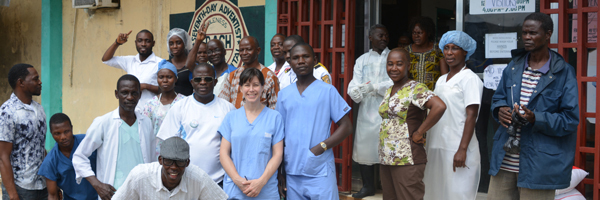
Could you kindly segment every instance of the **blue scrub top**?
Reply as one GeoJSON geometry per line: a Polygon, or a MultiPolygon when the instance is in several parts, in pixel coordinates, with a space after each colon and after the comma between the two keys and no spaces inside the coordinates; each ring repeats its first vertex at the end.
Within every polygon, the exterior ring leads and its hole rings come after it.
{"type": "MultiPolygon", "coordinates": [[[[99,199],[96,191],[86,179],[82,179],[81,184],[77,184],[75,177],[76,177],[72,162],[72,158],[75,151],[85,136],[85,134],[74,135],[74,145],[69,158],[68,158],[58,150],[58,145],[55,145],[45,158],[38,172],[38,174],[56,182],[58,187],[63,190],[64,198],[66,200],[84,200],[82,199],[91,200],[99,199]]],[[[96,171],[96,154],[95,150],[89,158],[92,169],[95,174],[96,171]]]]}
{"type": "Polygon", "coordinates": [[[304,91],[301,96],[298,90],[296,83],[293,83],[279,92],[276,108],[284,119],[285,133],[284,162],[287,175],[299,175],[311,177],[322,177],[327,176],[328,171],[326,165],[335,170],[333,152],[330,148],[319,156],[315,156],[309,149],[330,137],[331,122],[337,122],[348,113],[351,109],[334,86],[320,81],[313,81],[304,91]]]}
{"type": "MultiPolygon", "coordinates": [[[[234,110],[228,113],[224,119],[218,131],[223,137],[223,138],[231,143],[231,158],[238,173],[241,177],[245,177],[249,180],[257,179],[261,177],[265,170],[267,165],[273,154],[272,150],[272,146],[284,139],[284,131],[283,120],[281,116],[278,112],[267,107],[264,108],[256,119],[251,124],[247,119],[246,113],[243,106],[240,109],[234,110]]],[[[224,185],[224,191],[228,194],[230,199],[274,199],[279,200],[279,196],[276,177],[277,172],[275,172],[262,189],[259,195],[254,198],[247,197],[233,182],[229,175],[225,174],[224,185]]]]}

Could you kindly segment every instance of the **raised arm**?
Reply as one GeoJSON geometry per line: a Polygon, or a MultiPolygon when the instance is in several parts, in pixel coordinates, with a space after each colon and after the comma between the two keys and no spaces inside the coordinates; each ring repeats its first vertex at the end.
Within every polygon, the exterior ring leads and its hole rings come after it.
{"type": "Polygon", "coordinates": [[[13,144],[8,142],[0,141],[0,174],[2,178],[2,183],[7,191],[8,195],[11,200],[18,200],[19,198],[14,181],[14,175],[10,159],[10,156],[12,152],[13,144]]]}
{"type": "Polygon", "coordinates": [[[196,57],[200,44],[203,42],[206,37],[206,32],[210,23],[209,24],[208,21],[201,26],[200,31],[201,32],[197,33],[196,39],[193,47],[188,54],[185,67],[186,66],[190,71],[194,71],[196,57]]]}
{"type": "Polygon", "coordinates": [[[120,33],[119,35],[113,44],[107,49],[102,58],[103,63],[104,62],[109,60],[112,59],[118,47],[123,44],[126,43],[128,38],[132,31],[130,29],[129,33],[120,33]]]}

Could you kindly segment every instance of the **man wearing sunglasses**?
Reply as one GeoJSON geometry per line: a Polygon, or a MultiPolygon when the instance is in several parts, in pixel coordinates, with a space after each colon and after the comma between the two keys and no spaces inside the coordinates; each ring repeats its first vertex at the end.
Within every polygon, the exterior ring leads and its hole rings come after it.
{"type": "Polygon", "coordinates": [[[225,172],[219,160],[220,136],[217,131],[227,113],[235,108],[232,104],[225,100],[217,97],[213,94],[214,87],[217,82],[215,71],[211,65],[206,63],[199,63],[192,72],[193,77],[191,81],[195,93],[175,103],[171,108],[165,117],[158,132],[157,137],[163,141],[176,135],[189,143],[191,148],[190,162],[203,170],[217,183],[221,186],[225,172]]]}
{"type": "Polygon", "coordinates": [[[160,148],[160,154],[158,158],[158,162],[138,165],[131,172],[123,185],[113,198],[117,200],[132,200],[145,199],[143,200],[183,199],[187,200],[191,199],[216,200],[227,199],[226,193],[215,183],[211,179],[206,172],[194,165],[190,165],[190,147],[186,141],[178,137],[171,137],[163,142],[160,148]]]}

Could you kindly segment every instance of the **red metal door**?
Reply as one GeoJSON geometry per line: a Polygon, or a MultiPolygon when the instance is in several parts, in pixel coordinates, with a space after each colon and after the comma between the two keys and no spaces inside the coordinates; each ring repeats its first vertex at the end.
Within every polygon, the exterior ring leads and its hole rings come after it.
{"type": "MultiPolygon", "coordinates": [[[[600,52],[595,38],[589,38],[589,33],[588,26],[600,27],[600,21],[596,20],[594,25],[588,24],[595,21],[588,18],[588,13],[595,17],[599,10],[597,4],[597,0],[540,0],[540,11],[547,14],[554,14],[558,15],[558,32],[552,34],[558,34],[558,42],[550,44],[550,48],[556,48],[561,55],[570,63],[576,62],[576,66],[579,96],[580,120],[578,129],[577,150],[575,156],[575,165],[585,170],[591,174],[576,188],[584,194],[593,192],[593,199],[598,200],[600,196],[600,171],[598,170],[600,166],[600,137],[597,136],[600,131],[600,123],[595,122],[595,126],[588,126],[588,118],[598,119],[600,115],[600,107],[596,106],[595,112],[587,112],[588,102],[587,103],[588,90],[588,82],[598,82],[599,76],[588,76],[588,61],[589,57],[600,57],[600,52]],[[569,61],[569,54],[573,57],[572,51],[576,53],[576,61],[569,61]],[[558,3],[558,8],[551,9],[551,3],[558,3]],[[588,54],[596,48],[595,54],[588,54]],[[591,134],[587,132],[592,130],[591,134]]],[[[596,94],[600,94],[600,87],[595,87],[596,94]]],[[[592,29],[591,36],[596,36],[595,29],[592,29]]],[[[594,98],[596,105],[600,105],[598,99],[594,98]]]]}
{"type": "MultiPolygon", "coordinates": [[[[328,69],[332,77],[332,83],[338,90],[350,106],[353,102],[347,94],[346,89],[352,77],[352,72],[354,64],[354,54],[355,0],[278,0],[278,13],[277,32],[288,36],[296,34],[302,36],[314,49],[316,55],[320,60],[328,69]]],[[[352,136],[350,136],[334,149],[339,191],[351,191],[351,174],[352,136]]],[[[336,128],[334,123],[332,131],[336,128]]]]}

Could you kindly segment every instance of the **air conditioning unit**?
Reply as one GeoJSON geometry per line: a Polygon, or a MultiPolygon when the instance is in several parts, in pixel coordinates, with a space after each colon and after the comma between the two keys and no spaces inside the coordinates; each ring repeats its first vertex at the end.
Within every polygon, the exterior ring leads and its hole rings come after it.
{"type": "Polygon", "coordinates": [[[119,0],[72,0],[72,7],[75,8],[83,8],[92,9],[101,8],[114,7],[118,7],[119,5],[119,0]]]}

